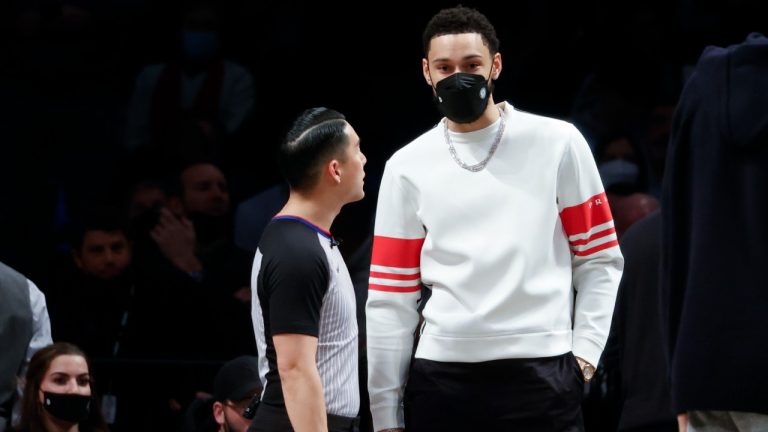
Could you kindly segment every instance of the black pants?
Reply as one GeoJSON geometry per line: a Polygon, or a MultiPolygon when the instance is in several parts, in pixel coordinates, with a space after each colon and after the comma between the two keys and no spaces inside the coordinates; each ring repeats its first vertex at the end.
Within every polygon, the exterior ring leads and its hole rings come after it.
{"type": "MultiPolygon", "coordinates": [[[[293,430],[289,417],[285,408],[261,403],[256,409],[256,413],[250,426],[247,432],[292,432],[293,430]]],[[[358,419],[328,414],[328,432],[357,432],[358,419]]]]}
{"type": "Polygon", "coordinates": [[[480,431],[569,432],[584,431],[580,405],[583,396],[584,382],[578,363],[571,352],[560,356],[528,359],[512,359],[475,363],[449,363],[415,359],[411,367],[404,400],[406,432],[434,431],[480,431]]]}

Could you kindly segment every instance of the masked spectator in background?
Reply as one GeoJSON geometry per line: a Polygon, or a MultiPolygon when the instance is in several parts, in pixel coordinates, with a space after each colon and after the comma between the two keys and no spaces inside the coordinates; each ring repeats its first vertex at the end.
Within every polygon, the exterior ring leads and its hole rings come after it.
{"type": "Polygon", "coordinates": [[[211,5],[199,2],[185,8],[182,15],[181,31],[179,35],[179,56],[170,62],[146,66],[137,77],[126,127],[126,146],[131,149],[151,145],[165,156],[218,153],[217,145],[222,139],[235,133],[252,110],[254,100],[252,75],[242,66],[226,59],[222,55],[221,26],[216,9],[211,5]]]}
{"type": "Polygon", "coordinates": [[[93,389],[93,379],[89,360],[83,352],[75,346],[67,343],[56,343],[40,350],[32,357],[26,376],[21,422],[16,430],[22,432],[34,432],[38,431],[51,432],[69,431],[73,430],[83,432],[104,432],[108,430],[101,411],[98,398],[93,389]]]}

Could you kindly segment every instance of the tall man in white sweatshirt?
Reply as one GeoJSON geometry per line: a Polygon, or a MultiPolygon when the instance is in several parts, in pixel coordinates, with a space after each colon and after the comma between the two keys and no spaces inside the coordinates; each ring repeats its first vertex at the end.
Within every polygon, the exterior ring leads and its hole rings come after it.
{"type": "Polygon", "coordinates": [[[424,32],[423,76],[434,92],[438,108],[445,116],[441,123],[395,153],[387,163],[379,193],[367,308],[369,387],[374,430],[487,430],[574,431],[583,429],[580,405],[584,382],[590,378],[602,352],[608,333],[623,264],[609,207],[591,152],[582,135],[570,123],[517,111],[508,102],[494,103],[491,87],[503,68],[495,30],[486,17],[476,10],[459,6],[441,11],[432,18],[424,32]],[[431,294],[425,306],[418,347],[412,360],[413,337],[419,318],[422,283],[431,294]]]}

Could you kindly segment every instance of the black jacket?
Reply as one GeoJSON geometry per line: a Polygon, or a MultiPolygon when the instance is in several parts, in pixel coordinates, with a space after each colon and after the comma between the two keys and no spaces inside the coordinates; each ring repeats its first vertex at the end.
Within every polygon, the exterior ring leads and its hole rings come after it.
{"type": "Polygon", "coordinates": [[[710,47],[705,50],[684,90],[674,119],[662,199],[663,239],[661,290],[663,331],[669,356],[674,408],[679,412],[694,410],[729,410],[768,413],[768,280],[764,268],[768,263],[768,38],[753,33],[741,44],[725,48],[710,47]]]}

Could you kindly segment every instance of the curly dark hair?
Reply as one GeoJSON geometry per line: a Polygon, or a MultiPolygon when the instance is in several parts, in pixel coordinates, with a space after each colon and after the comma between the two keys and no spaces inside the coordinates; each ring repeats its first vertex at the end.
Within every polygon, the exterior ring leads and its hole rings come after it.
{"type": "Polygon", "coordinates": [[[427,57],[431,40],[436,37],[449,34],[478,33],[480,34],[484,43],[489,49],[491,56],[495,55],[499,50],[499,43],[494,26],[490,22],[487,17],[475,9],[458,5],[458,6],[441,10],[431,18],[423,33],[423,45],[425,58],[427,57]]]}

